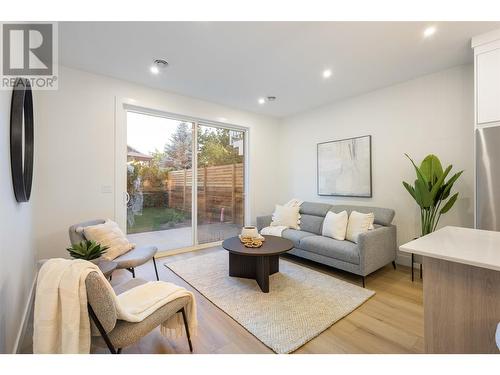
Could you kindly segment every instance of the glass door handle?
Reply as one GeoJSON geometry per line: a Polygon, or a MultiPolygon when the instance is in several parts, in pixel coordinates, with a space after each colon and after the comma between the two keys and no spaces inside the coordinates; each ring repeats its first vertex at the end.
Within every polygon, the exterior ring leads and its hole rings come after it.
{"type": "Polygon", "coordinates": [[[130,200],[130,194],[127,192],[125,192],[124,196],[125,204],[128,204],[130,200]]]}

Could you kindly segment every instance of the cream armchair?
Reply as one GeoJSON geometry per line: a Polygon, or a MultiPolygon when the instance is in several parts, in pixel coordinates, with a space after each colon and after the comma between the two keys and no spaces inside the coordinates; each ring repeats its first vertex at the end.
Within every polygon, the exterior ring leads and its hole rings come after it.
{"type": "MultiPolygon", "coordinates": [[[[106,281],[96,272],[90,272],[86,279],[86,286],[88,303],[89,317],[91,321],[92,343],[97,346],[108,348],[112,354],[120,354],[122,349],[127,346],[132,345],[174,315],[178,313],[182,314],[184,325],[186,332],[190,352],[193,351],[186,315],[185,308],[190,301],[190,297],[181,297],[174,300],[161,307],[142,321],[135,323],[125,321],[117,319],[117,313],[114,301],[114,296],[110,294],[109,287],[105,286],[106,281]]],[[[114,288],[116,294],[120,294],[142,284],[147,282],[140,279],[133,279],[114,288]]]]}

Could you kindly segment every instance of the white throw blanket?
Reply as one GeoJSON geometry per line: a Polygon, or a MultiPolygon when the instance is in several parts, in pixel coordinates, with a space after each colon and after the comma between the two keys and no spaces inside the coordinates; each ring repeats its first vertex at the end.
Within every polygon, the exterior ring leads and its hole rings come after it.
{"type": "MultiPolygon", "coordinates": [[[[132,289],[118,296],[114,292],[111,286],[97,266],[84,260],[51,259],[44,263],[38,275],[35,301],[33,349],[35,353],[89,353],[91,340],[90,324],[87,307],[87,297],[85,281],[90,272],[98,272],[103,279],[110,292],[115,298],[115,304],[119,319],[134,322],[139,322],[170,301],[185,296],[191,296],[191,301],[187,304],[186,314],[190,331],[195,335],[197,325],[195,296],[190,292],[173,284],[164,282],[150,282],[132,289]]],[[[162,324],[161,330],[163,334],[182,334],[183,323],[180,314],[175,314],[172,318],[162,324]]]]}
{"type": "Polygon", "coordinates": [[[289,228],[286,226],[270,226],[263,228],[260,233],[264,236],[267,235],[269,235],[281,237],[284,230],[289,228]]]}
{"type": "MultiPolygon", "coordinates": [[[[172,283],[160,281],[153,281],[133,288],[117,296],[117,303],[115,303],[117,310],[118,319],[133,322],[140,322],[167,303],[181,297],[190,296],[190,301],[186,307],[186,317],[188,321],[188,325],[191,335],[196,335],[197,327],[197,316],[195,298],[193,293],[172,283]]],[[[184,326],[182,316],[180,313],[173,315],[168,321],[162,323],[161,328],[161,332],[164,336],[176,338],[182,335],[184,326]]]]}

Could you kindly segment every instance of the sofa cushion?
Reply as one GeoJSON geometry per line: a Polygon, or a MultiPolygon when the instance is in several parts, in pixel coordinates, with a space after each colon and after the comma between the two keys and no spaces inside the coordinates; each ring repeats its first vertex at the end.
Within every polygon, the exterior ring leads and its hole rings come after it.
{"type": "Polygon", "coordinates": [[[289,229],[287,229],[282,232],[282,237],[290,240],[293,242],[295,247],[298,247],[301,239],[311,236],[316,236],[314,235],[316,234],[301,230],[289,229]]]}
{"type": "Polygon", "coordinates": [[[328,211],[329,211],[332,206],[329,204],[322,203],[308,202],[303,202],[300,207],[300,213],[302,214],[318,216],[324,217],[328,211]]]}
{"type": "Polygon", "coordinates": [[[396,212],[392,209],[377,207],[366,206],[344,205],[333,205],[330,210],[336,213],[346,210],[349,214],[353,211],[357,211],[361,213],[374,213],[374,223],[385,226],[389,226],[392,222],[396,212]]]}
{"type": "Polygon", "coordinates": [[[305,214],[301,214],[301,222],[300,229],[305,231],[308,232],[314,233],[318,235],[322,235],[322,229],[324,218],[324,217],[317,216],[305,214]]]}
{"type": "Polygon", "coordinates": [[[301,239],[299,245],[300,249],[312,252],[321,255],[333,258],[355,264],[359,264],[359,253],[357,245],[349,241],[340,241],[330,238],[322,236],[309,236],[301,239]]]}
{"type": "Polygon", "coordinates": [[[121,269],[126,268],[134,268],[143,264],[151,260],[154,255],[158,252],[158,248],[154,246],[141,246],[143,247],[138,247],[114,259],[113,262],[117,262],[117,268],[121,269]]]}

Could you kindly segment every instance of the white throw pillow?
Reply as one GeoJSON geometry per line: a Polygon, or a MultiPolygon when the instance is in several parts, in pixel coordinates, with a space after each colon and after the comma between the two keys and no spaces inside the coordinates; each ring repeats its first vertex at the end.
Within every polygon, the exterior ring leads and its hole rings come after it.
{"type": "Polygon", "coordinates": [[[352,211],[349,217],[347,229],[346,234],[346,239],[352,242],[357,243],[358,238],[359,234],[364,233],[373,228],[374,217],[373,213],[364,214],[356,211],[352,211]]]}
{"type": "Polygon", "coordinates": [[[341,241],[345,240],[346,233],[348,221],[348,216],[347,211],[343,211],[339,213],[335,213],[330,210],[325,217],[323,224],[322,231],[322,235],[328,237],[341,241]]]}
{"type": "Polygon", "coordinates": [[[299,215],[300,207],[298,206],[294,206],[290,207],[278,205],[276,205],[275,210],[273,214],[271,226],[285,226],[289,228],[296,229],[300,229],[300,213],[299,215]]]}
{"type": "Polygon", "coordinates": [[[107,260],[112,260],[134,248],[135,244],[130,243],[124,234],[120,229],[117,223],[107,219],[105,223],[86,227],[84,229],[85,238],[89,240],[93,240],[104,246],[108,246],[109,247],[106,252],[102,257],[107,260]]]}

